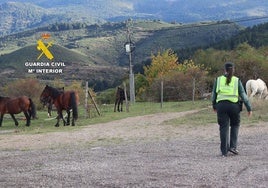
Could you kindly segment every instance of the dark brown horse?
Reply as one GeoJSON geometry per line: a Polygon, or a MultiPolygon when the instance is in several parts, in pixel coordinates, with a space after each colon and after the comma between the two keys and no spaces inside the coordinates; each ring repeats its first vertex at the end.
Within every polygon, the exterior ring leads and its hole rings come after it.
{"type": "MultiPolygon", "coordinates": [[[[50,97],[49,97],[47,102],[48,103],[43,106],[47,106],[48,110],[48,117],[51,117],[52,116],[51,112],[52,114],[53,103],[53,99],[50,97]]],[[[58,90],[63,92],[64,91],[64,87],[60,88],[57,88],[58,90]]]]}
{"type": "Polygon", "coordinates": [[[22,112],[23,112],[26,118],[26,126],[30,126],[30,123],[31,117],[34,118],[36,117],[36,111],[35,106],[33,102],[30,98],[25,96],[15,98],[5,97],[1,97],[0,95],[0,127],[2,124],[2,122],[4,114],[10,114],[15,123],[16,126],[18,126],[18,122],[15,117],[14,114],[18,114],[22,112]]]}
{"type": "Polygon", "coordinates": [[[123,104],[124,99],[125,101],[125,96],[124,89],[123,89],[119,87],[117,87],[116,96],[115,104],[114,108],[114,112],[116,112],[116,107],[117,105],[117,110],[118,112],[122,111],[121,112],[123,111],[123,106],[122,108],[123,104]],[[120,106],[121,104],[121,108],[120,106]]]}
{"type": "Polygon", "coordinates": [[[75,120],[79,119],[78,118],[78,110],[77,106],[79,102],[79,97],[77,92],[73,91],[60,91],[57,89],[46,85],[40,97],[40,100],[43,104],[47,104],[50,100],[52,100],[55,107],[56,107],[58,115],[57,118],[57,122],[55,126],[58,127],[60,119],[62,119],[64,124],[64,126],[70,124],[70,114],[72,109],[72,126],[76,125],[75,124],[75,120]],[[66,110],[68,116],[67,117],[67,122],[64,120],[62,112],[64,110],[66,110]]]}

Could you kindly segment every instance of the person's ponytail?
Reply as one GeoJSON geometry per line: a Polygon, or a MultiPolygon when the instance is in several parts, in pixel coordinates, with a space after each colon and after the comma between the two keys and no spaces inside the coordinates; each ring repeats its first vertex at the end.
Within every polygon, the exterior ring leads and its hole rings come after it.
{"type": "Polygon", "coordinates": [[[234,73],[234,64],[230,62],[225,63],[225,67],[224,65],[225,70],[225,74],[227,78],[226,81],[226,85],[229,85],[231,81],[232,77],[234,73]]]}

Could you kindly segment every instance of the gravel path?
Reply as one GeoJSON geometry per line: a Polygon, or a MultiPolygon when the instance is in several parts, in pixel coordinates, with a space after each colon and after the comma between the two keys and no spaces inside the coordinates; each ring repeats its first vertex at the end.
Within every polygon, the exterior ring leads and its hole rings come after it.
{"type": "Polygon", "coordinates": [[[184,125],[177,126],[169,125],[164,121],[197,112],[195,111],[175,113],[166,113],[128,118],[121,120],[89,126],[81,130],[72,132],[64,132],[30,135],[20,135],[0,134],[0,187],[162,187],[248,187],[267,187],[268,183],[268,124],[264,123],[252,126],[246,125],[241,126],[239,138],[239,147],[240,153],[237,157],[231,154],[226,158],[221,158],[219,150],[218,126],[214,124],[198,126],[184,125]]]}

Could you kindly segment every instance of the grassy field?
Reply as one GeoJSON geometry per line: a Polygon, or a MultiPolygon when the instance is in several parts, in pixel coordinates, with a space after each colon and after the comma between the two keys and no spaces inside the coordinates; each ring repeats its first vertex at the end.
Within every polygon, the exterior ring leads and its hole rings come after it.
{"type": "MultiPolygon", "coordinates": [[[[181,118],[172,120],[167,123],[175,125],[186,124],[199,126],[213,123],[217,123],[217,116],[215,112],[211,109],[210,102],[206,104],[208,104],[209,108],[202,110],[197,113],[185,116],[181,118]]],[[[254,124],[260,123],[263,122],[268,122],[268,110],[267,112],[268,106],[268,101],[258,100],[252,100],[251,102],[253,110],[253,115],[249,118],[247,115],[247,111],[245,106],[243,106],[243,110],[240,115],[241,117],[241,125],[246,124],[254,126],[254,124]]],[[[205,103],[207,102],[202,102],[205,103]]]]}
{"type": "MultiPolygon", "coordinates": [[[[76,123],[77,126],[65,126],[64,128],[62,121],[60,123],[60,127],[55,127],[56,119],[52,119],[47,117],[47,113],[46,109],[37,112],[38,119],[32,120],[31,122],[31,126],[27,127],[25,125],[25,121],[22,113],[17,115],[16,116],[19,122],[19,126],[17,127],[15,126],[13,121],[8,114],[5,115],[3,121],[2,126],[0,129],[0,134],[8,133],[9,134],[37,134],[50,132],[65,131],[72,131],[83,128],[89,126],[93,124],[102,123],[134,116],[140,116],[150,114],[165,112],[179,112],[197,109],[201,109],[199,112],[172,120],[166,123],[176,126],[183,124],[186,124],[200,126],[213,123],[217,123],[216,120],[216,115],[212,110],[210,101],[199,101],[191,102],[193,101],[179,102],[167,102],[163,104],[162,109],[160,103],[153,103],[149,102],[143,103],[137,103],[130,105],[129,112],[126,112],[124,103],[124,112],[114,112],[114,105],[105,105],[99,106],[100,111],[101,115],[99,116],[96,110],[92,109],[90,113],[87,113],[80,105],[79,110],[79,118],[76,123]]],[[[253,116],[250,118],[247,117],[245,106],[243,109],[241,116],[241,124],[246,124],[253,125],[262,122],[268,122],[268,114],[267,109],[268,105],[268,101],[263,101],[255,100],[252,101],[253,111],[253,116]]],[[[53,117],[56,117],[56,112],[53,112],[53,117]]]]}

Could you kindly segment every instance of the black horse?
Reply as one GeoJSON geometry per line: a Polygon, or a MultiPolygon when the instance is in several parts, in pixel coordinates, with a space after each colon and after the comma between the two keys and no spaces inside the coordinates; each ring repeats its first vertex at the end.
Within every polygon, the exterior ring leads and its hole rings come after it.
{"type": "MultiPolygon", "coordinates": [[[[45,103],[44,106],[47,106],[48,110],[48,117],[51,117],[52,115],[53,101],[54,100],[50,97],[48,97],[46,105],[45,103]]],[[[62,88],[56,88],[61,92],[65,91],[64,90],[64,87],[60,87],[62,88]]]]}
{"type": "Polygon", "coordinates": [[[123,105],[123,101],[125,100],[125,96],[124,89],[123,89],[119,87],[117,87],[116,96],[115,104],[114,108],[114,112],[116,112],[116,105],[117,107],[117,111],[119,112],[121,111],[122,113],[123,109],[122,107],[123,105]],[[121,104],[121,109],[120,107],[121,104]]]}

